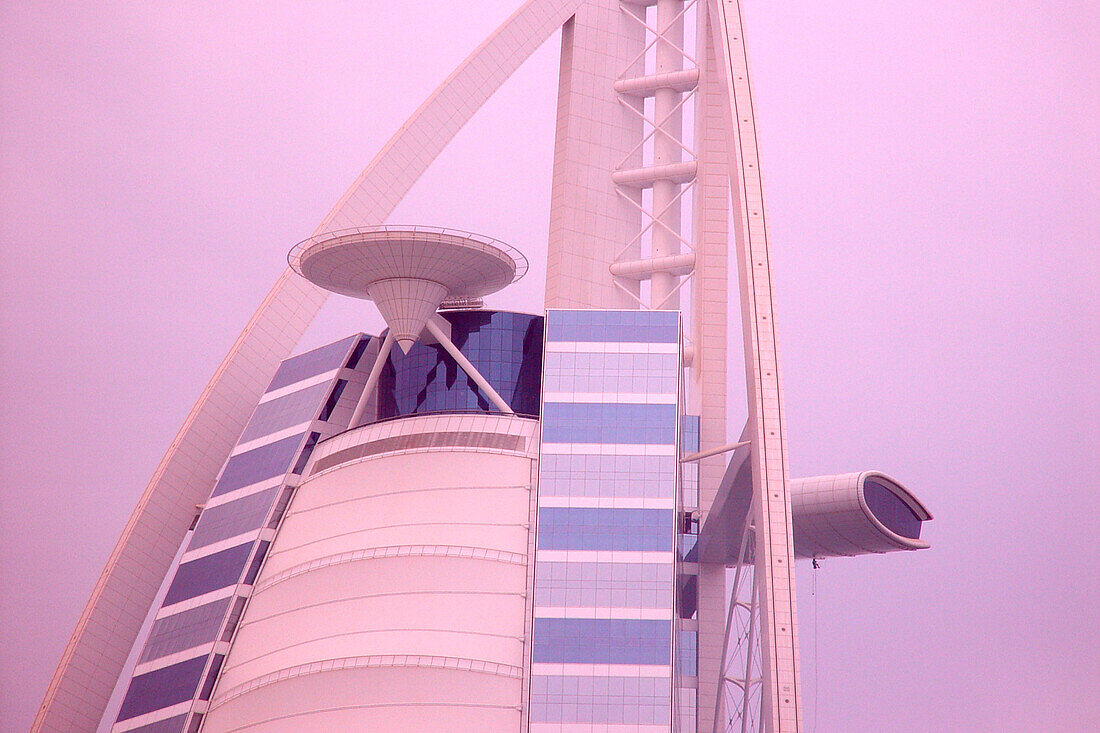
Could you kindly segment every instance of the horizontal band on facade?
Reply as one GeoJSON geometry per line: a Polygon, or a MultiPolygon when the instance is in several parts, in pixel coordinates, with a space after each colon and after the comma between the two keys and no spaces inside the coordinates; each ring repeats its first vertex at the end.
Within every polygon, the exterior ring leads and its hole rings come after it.
{"type": "Polygon", "coordinates": [[[390,667],[411,667],[441,669],[448,669],[516,678],[522,678],[524,668],[482,660],[440,656],[414,655],[371,655],[327,660],[287,668],[258,677],[219,694],[213,709],[254,690],[289,679],[313,674],[352,669],[390,667]]]}
{"type": "Polygon", "coordinates": [[[616,342],[588,342],[566,341],[546,341],[545,352],[617,353],[648,353],[677,354],[679,350],[679,343],[616,342]]]}
{"type": "Polygon", "coordinates": [[[524,436],[481,432],[440,431],[397,435],[357,445],[335,452],[316,461],[310,473],[311,476],[345,463],[386,453],[457,448],[486,449],[525,454],[528,441],[524,436]]]}
{"type": "Polygon", "coordinates": [[[531,668],[532,675],[574,676],[581,677],[610,677],[608,676],[671,678],[672,674],[672,665],[608,664],[558,663],[532,663],[531,668]]]}
{"type": "Polygon", "coordinates": [[[671,393],[610,392],[566,392],[544,392],[544,402],[569,403],[639,404],[678,404],[678,395],[671,393]]]}
{"type": "Polygon", "coordinates": [[[539,495],[539,507],[578,508],[605,508],[626,509],[631,508],[676,510],[676,499],[672,497],[635,497],[613,496],[569,496],[539,495]]]}
{"type": "Polygon", "coordinates": [[[563,442],[543,442],[541,450],[542,454],[626,455],[676,456],[676,450],[675,445],[655,444],[594,443],[563,442]]]}
{"type": "Polygon", "coordinates": [[[536,562],[582,562],[669,564],[675,562],[675,553],[671,551],[637,551],[615,550],[561,550],[539,549],[536,553],[536,562]]]}
{"type": "Polygon", "coordinates": [[[554,607],[535,605],[534,612],[534,618],[555,618],[623,620],[672,620],[673,612],[671,608],[643,608],[580,606],[566,607],[558,606],[554,607]]]}
{"type": "Polygon", "coordinates": [[[317,559],[290,568],[267,579],[256,587],[255,593],[262,592],[275,585],[291,578],[322,568],[348,563],[373,559],[422,556],[463,558],[502,562],[521,565],[526,565],[527,555],[485,548],[439,545],[406,545],[371,548],[341,553],[317,559]]]}

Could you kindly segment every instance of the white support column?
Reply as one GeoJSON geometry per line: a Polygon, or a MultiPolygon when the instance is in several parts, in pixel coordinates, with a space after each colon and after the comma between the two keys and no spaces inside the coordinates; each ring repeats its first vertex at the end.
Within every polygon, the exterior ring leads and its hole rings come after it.
{"type": "Polygon", "coordinates": [[[727,167],[734,191],[735,231],[738,257],[749,415],[746,436],[752,443],[753,521],[756,528],[755,570],[758,598],[762,678],[760,714],[764,729],[770,733],[798,733],[802,730],[793,545],[784,413],[779,368],[770,257],[752,97],[749,80],[739,0],[708,0],[711,12],[713,40],[725,96],[725,124],[732,144],[727,167]]]}
{"type": "Polygon", "coordinates": [[[514,410],[500,396],[467,358],[461,352],[443,331],[430,318],[426,324],[426,328],[455,360],[458,364],[475,382],[498,409],[507,414],[514,414],[514,410]]]}
{"type": "MultiPolygon", "coordinates": [[[[680,253],[681,204],[677,200],[682,184],[666,178],[654,182],[652,190],[652,212],[656,219],[651,242],[651,256],[655,259],[674,256],[680,253]]],[[[654,140],[653,166],[658,167],[681,162],[682,115],[681,104],[683,94],[671,86],[659,86],[654,92],[654,119],[657,124],[654,140]]],[[[684,58],[681,50],[684,41],[683,0],[657,0],[656,17],[657,40],[655,75],[672,74],[683,70],[684,58]]],[[[665,271],[656,271],[651,275],[650,308],[679,309],[679,297],[674,291],[679,280],[678,275],[665,271]]]]}
{"type": "Polygon", "coordinates": [[[376,387],[382,370],[395,342],[394,331],[390,328],[382,343],[363,390],[352,416],[348,424],[349,429],[357,427],[360,423],[364,412],[369,402],[370,397],[376,387]]]}

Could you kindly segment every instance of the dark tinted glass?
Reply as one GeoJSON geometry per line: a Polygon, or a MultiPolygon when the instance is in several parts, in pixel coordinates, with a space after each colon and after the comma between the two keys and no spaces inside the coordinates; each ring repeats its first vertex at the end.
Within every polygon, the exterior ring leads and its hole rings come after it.
{"type": "Polygon", "coordinates": [[[121,707],[118,720],[125,720],[192,699],[198,686],[207,658],[202,656],[162,668],[133,678],[121,707]]]}
{"type": "Polygon", "coordinates": [[[325,372],[341,367],[353,346],[360,337],[356,335],[342,340],[287,359],[281,363],[266,391],[271,391],[325,372]]]}
{"type": "Polygon", "coordinates": [[[358,365],[371,340],[370,336],[363,336],[355,347],[350,356],[346,365],[346,368],[351,369],[355,369],[358,365]]]}
{"type": "Polygon", "coordinates": [[[254,543],[248,542],[180,565],[164,600],[165,606],[235,584],[239,581],[254,543]]]}
{"type": "Polygon", "coordinates": [[[671,658],[671,622],[666,620],[582,619],[562,618],[535,618],[534,623],[533,663],[636,664],[669,665],[671,658]]]}
{"type": "Polygon", "coordinates": [[[211,495],[216,496],[268,479],[285,474],[296,455],[302,439],[301,435],[289,437],[231,457],[228,461],[222,475],[211,495]]]}
{"type": "Polygon", "coordinates": [[[671,551],[673,547],[674,514],[668,510],[648,509],[575,508],[543,507],[539,509],[538,540],[539,549],[556,550],[569,550],[671,551]]]}
{"type": "Polygon", "coordinates": [[[254,584],[256,578],[270,544],[267,540],[259,543],[257,551],[249,565],[249,569],[244,579],[244,583],[250,585],[254,584]]]}
{"type": "Polygon", "coordinates": [[[214,656],[201,691],[200,690],[199,700],[209,700],[218,675],[225,658],[224,655],[219,654],[214,656]]]}
{"type": "Polygon", "coordinates": [[[901,536],[913,539],[919,539],[922,521],[906,503],[886,487],[872,480],[867,480],[864,485],[864,497],[870,510],[880,522],[892,531],[901,536]]]}
{"type": "Polygon", "coordinates": [[[319,420],[326,421],[330,418],[335,407],[348,383],[347,380],[339,379],[335,384],[319,416],[319,420]]]}
{"type": "MultiPolygon", "coordinates": [[[[451,340],[516,413],[524,415],[538,415],[540,399],[543,318],[533,315],[488,311],[457,311],[440,314],[451,324],[451,340]]],[[[422,413],[457,411],[497,412],[497,410],[471,379],[440,345],[417,342],[406,355],[396,349],[392,351],[379,381],[379,419],[422,413]]]]}

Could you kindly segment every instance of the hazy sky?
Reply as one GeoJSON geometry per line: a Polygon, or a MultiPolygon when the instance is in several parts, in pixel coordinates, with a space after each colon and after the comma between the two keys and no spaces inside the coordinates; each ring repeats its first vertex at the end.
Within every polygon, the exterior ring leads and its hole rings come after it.
{"type": "MultiPolygon", "coordinates": [[[[800,631],[807,732],[1091,731],[1100,729],[1100,554],[1097,550],[1100,326],[1100,8],[1094,0],[925,2],[745,0],[776,282],[793,475],[880,468],[904,481],[933,511],[929,551],[825,562],[819,571],[799,570],[800,631]]],[[[406,116],[519,2],[192,2],[0,2],[0,242],[0,386],[3,396],[0,420],[0,626],[3,632],[0,730],[26,729],[98,574],[147,480],[197,395],[286,260],[406,116]]],[[[541,307],[558,50],[557,37],[532,58],[457,138],[390,220],[467,228],[515,244],[533,261],[527,280],[489,303],[526,311],[541,307]]],[[[369,305],[332,299],[302,347],[380,325],[369,305]]]]}

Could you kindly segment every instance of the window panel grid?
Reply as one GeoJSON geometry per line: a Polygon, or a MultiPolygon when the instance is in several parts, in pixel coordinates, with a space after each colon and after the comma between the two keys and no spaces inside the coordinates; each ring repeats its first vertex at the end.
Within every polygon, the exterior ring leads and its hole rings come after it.
{"type": "Polygon", "coordinates": [[[637,608],[671,608],[673,604],[673,567],[665,564],[570,562],[538,562],[536,566],[535,605],[541,607],[637,608]]]}
{"type": "Polygon", "coordinates": [[[556,675],[533,675],[531,679],[531,718],[533,722],[628,724],[655,725],[668,721],[669,680],[665,678],[631,677],[613,676],[587,677],[556,675]]]}
{"type": "Polygon", "coordinates": [[[603,455],[597,454],[543,454],[540,464],[540,495],[567,497],[667,498],[675,494],[675,474],[677,462],[674,456],[603,455]]]}

